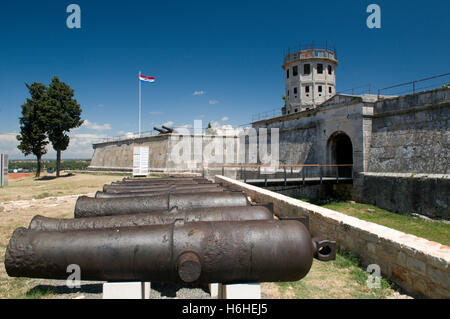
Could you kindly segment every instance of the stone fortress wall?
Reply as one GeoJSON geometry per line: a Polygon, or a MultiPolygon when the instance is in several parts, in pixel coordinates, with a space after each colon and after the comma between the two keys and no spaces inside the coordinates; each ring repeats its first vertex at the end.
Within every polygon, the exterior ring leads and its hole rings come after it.
{"type": "Polygon", "coordinates": [[[412,95],[408,95],[375,103],[370,140],[370,151],[367,171],[360,175],[363,198],[364,202],[373,204],[391,211],[401,213],[416,213],[434,217],[450,219],[450,89],[444,88],[412,95]]]}
{"type": "MultiPolygon", "coordinates": [[[[411,95],[380,99],[375,95],[363,95],[359,96],[338,94],[314,109],[260,121],[253,123],[253,128],[279,128],[279,148],[280,164],[339,164],[337,152],[348,152],[345,156],[353,162],[353,187],[351,193],[354,200],[372,204],[399,213],[416,213],[429,216],[449,219],[450,196],[449,192],[450,132],[450,88],[443,88],[411,95]],[[340,150],[339,137],[347,136],[351,144],[350,150],[340,150]]],[[[133,146],[146,145],[150,147],[150,170],[166,172],[191,171],[201,173],[207,165],[206,161],[195,164],[193,154],[189,160],[178,163],[172,161],[170,155],[174,150],[179,138],[193,138],[194,136],[181,137],[176,134],[164,134],[93,145],[95,150],[90,169],[132,171],[133,146]]],[[[234,142],[228,146],[225,137],[220,147],[224,149],[222,163],[238,163],[239,141],[237,136],[227,136],[234,142]],[[229,147],[234,153],[232,160],[227,159],[225,154],[229,147]]],[[[214,140],[215,136],[201,135],[203,149],[214,140]]],[[[229,169],[225,175],[232,177],[240,176],[238,170],[229,169]]],[[[309,175],[311,168],[297,168],[297,173],[304,169],[309,175]]],[[[247,159],[249,150],[247,145],[245,150],[247,159]]],[[[215,174],[219,174],[222,169],[216,169],[215,174]]],[[[324,168],[330,170],[335,168],[324,168]]]]}
{"type": "Polygon", "coordinates": [[[374,95],[355,96],[338,94],[315,109],[252,123],[256,127],[280,127],[280,161],[284,164],[338,164],[333,146],[335,136],[344,134],[351,139],[354,180],[352,194],[353,199],[378,206],[398,213],[416,213],[434,217],[449,219],[450,195],[449,179],[450,147],[450,88],[443,88],[416,94],[378,100],[374,95]]]}

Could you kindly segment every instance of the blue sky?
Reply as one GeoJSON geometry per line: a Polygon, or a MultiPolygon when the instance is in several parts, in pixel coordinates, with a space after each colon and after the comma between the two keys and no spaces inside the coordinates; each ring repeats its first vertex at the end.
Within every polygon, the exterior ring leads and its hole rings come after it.
{"type": "MultiPolygon", "coordinates": [[[[75,96],[81,105],[86,124],[72,133],[71,147],[63,154],[63,158],[89,158],[92,153],[91,144],[96,138],[119,135],[138,130],[138,70],[145,75],[157,77],[155,84],[142,84],[142,131],[150,131],[153,126],[165,123],[174,126],[193,124],[194,119],[203,119],[205,127],[209,121],[236,126],[251,122],[252,114],[279,108],[282,104],[281,95],[284,91],[284,79],[281,67],[283,50],[303,42],[329,43],[336,46],[340,63],[336,71],[337,91],[370,83],[377,88],[432,75],[449,72],[450,40],[450,2],[440,0],[417,1],[389,0],[357,1],[353,0],[305,1],[169,1],[19,1],[2,2],[0,9],[0,152],[8,152],[11,158],[23,157],[16,149],[15,135],[19,130],[18,118],[28,93],[24,83],[40,82],[48,84],[53,76],[57,75],[75,90],[75,96]],[[66,8],[71,2],[81,6],[81,29],[68,29],[66,8]],[[366,8],[371,2],[381,6],[381,29],[368,29],[366,8]]],[[[50,145],[48,157],[55,157],[50,145]]]]}

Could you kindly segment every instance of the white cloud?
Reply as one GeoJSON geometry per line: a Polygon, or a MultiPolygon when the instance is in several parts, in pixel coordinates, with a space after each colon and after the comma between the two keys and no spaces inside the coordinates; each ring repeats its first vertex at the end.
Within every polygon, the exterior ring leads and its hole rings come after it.
{"type": "Polygon", "coordinates": [[[94,130],[99,131],[110,130],[112,129],[110,124],[106,123],[102,125],[95,123],[91,122],[88,120],[84,120],[82,127],[86,127],[85,128],[94,130]]]}
{"type": "Polygon", "coordinates": [[[216,100],[209,100],[209,104],[214,105],[214,104],[218,104],[220,102],[216,100]]]}
{"type": "Polygon", "coordinates": [[[224,121],[228,121],[229,119],[229,117],[225,117],[227,116],[224,117],[220,120],[224,121]]]}
{"type": "Polygon", "coordinates": [[[164,114],[164,112],[158,111],[151,111],[153,112],[148,112],[149,115],[160,115],[164,114]]]}
{"type": "Polygon", "coordinates": [[[180,128],[191,129],[193,128],[193,125],[189,124],[182,124],[184,125],[180,125],[176,128],[180,128]]]}
{"type": "MultiPolygon", "coordinates": [[[[70,142],[68,149],[62,152],[62,158],[64,159],[77,158],[90,159],[93,154],[92,143],[98,142],[107,137],[105,134],[79,133],[69,132],[70,142]]],[[[25,157],[21,151],[17,149],[19,142],[16,138],[17,133],[12,132],[10,133],[6,133],[0,134],[0,152],[8,154],[10,159],[21,159],[25,157]]],[[[44,159],[56,159],[56,154],[50,142],[46,147],[48,153],[44,155],[44,159]]],[[[30,159],[35,159],[34,154],[26,157],[30,159]]]]}
{"type": "Polygon", "coordinates": [[[202,114],[198,116],[201,118],[204,118],[205,116],[206,115],[202,114]]]}
{"type": "Polygon", "coordinates": [[[173,121],[169,121],[162,124],[163,125],[169,127],[173,125],[175,123],[173,121]]]}
{"type": "Polygon", "coordinates": [[[9,157],[10,158],[23,157],[23,155],[20,150],[16,149],[19,143],[16,137],[19,133],[12,132],[10,133],[4,133],[0,134],[0,153],[4,153],[8,155],[9,157]]]}
{"type": "Polygon", "coordinates": [[[207,94],[206,93],[206,92],[202,90],[198,91],[194,91],[193,94],[194,96],[201,95],[207,94]]]}
{"type": "Polygon", "coordinates": [[[240,128],[233,128],[233,126],[229,124],[223,124],[223,125],[216,121],[212,121],[211,123],[211,127],[217,135],[239,135],[239,134],[244,131],[240,128]]]}

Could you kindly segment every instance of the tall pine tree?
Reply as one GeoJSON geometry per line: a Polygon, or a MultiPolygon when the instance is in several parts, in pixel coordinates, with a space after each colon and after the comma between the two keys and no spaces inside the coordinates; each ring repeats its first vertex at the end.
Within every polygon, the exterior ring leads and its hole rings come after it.
{"type": "Polygon", "coordinates": [[[46,154],[46,146],[48,143],[46,134],[47,124],[47,115],[45,107],[46,93],[47,87],[40,83],[35,82],[30,85],[26,84],[26,85],[32,98],[27,98],[26,103],[22,105],[22,117],[20,117],[20,135],[16,135],[19,142],[18,149],[27,156],[27,155],[34,154],[37,158],[37,164],[36,177],[40,177],[41,165],[42,156],[46,154]]]}
{"type": "Polygon", "coordinates": [[[57,153],[57,176],[60,176],[60,172],[61,152],[67,149],[70,141],[69,133],[71,129],[76,128],[82,125],[81,114],[82,110],[76,99],[74,99],[74,90],[70,88],[70,86],[65,83],[60,81],[58,77],[54,76],[47,91],[46,107],[48,112],[48,137],[54,149],[57,153]]]}

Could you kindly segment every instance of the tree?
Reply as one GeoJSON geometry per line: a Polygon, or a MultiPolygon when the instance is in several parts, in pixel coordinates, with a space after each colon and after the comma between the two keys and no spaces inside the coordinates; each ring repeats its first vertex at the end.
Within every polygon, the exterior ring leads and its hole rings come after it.
{"type": "Polygon", "coordinates": [[[22,117],[19,118],[20,122],[20,134],[16,137],[20,143],[19,143],[18,148],[26,156],[33,154],[37,157],[37,164],[36,177],[40,177],[41,165],[41,157],[46,154],[46,146],[48,143],[46,135],[47,124],[47,120],[45,108],[45,103],[47,87],[40,83],[35,83],[30,85],[26,84],[26,85],[32,98],[27,98],[26,103],[22,105],[22,117]]]}
{"type": "Polygon", "coordinates": [[[70,88],[70,86],[65,83],[60,81],[58,77],[54,76],[47,91],[47,96],[45,106],[48,113],[48,127],[47,129],[48,137],[54,149],[57,153],[57,158],[56,175],[60,177],[61,152],[67,149],[70,141],[69,133],[71,129],[79,127],[83,124],[83,120],[81,120],[81,108],[76,99],[73,98],[74,94],[74,90],[70,88]]]}

